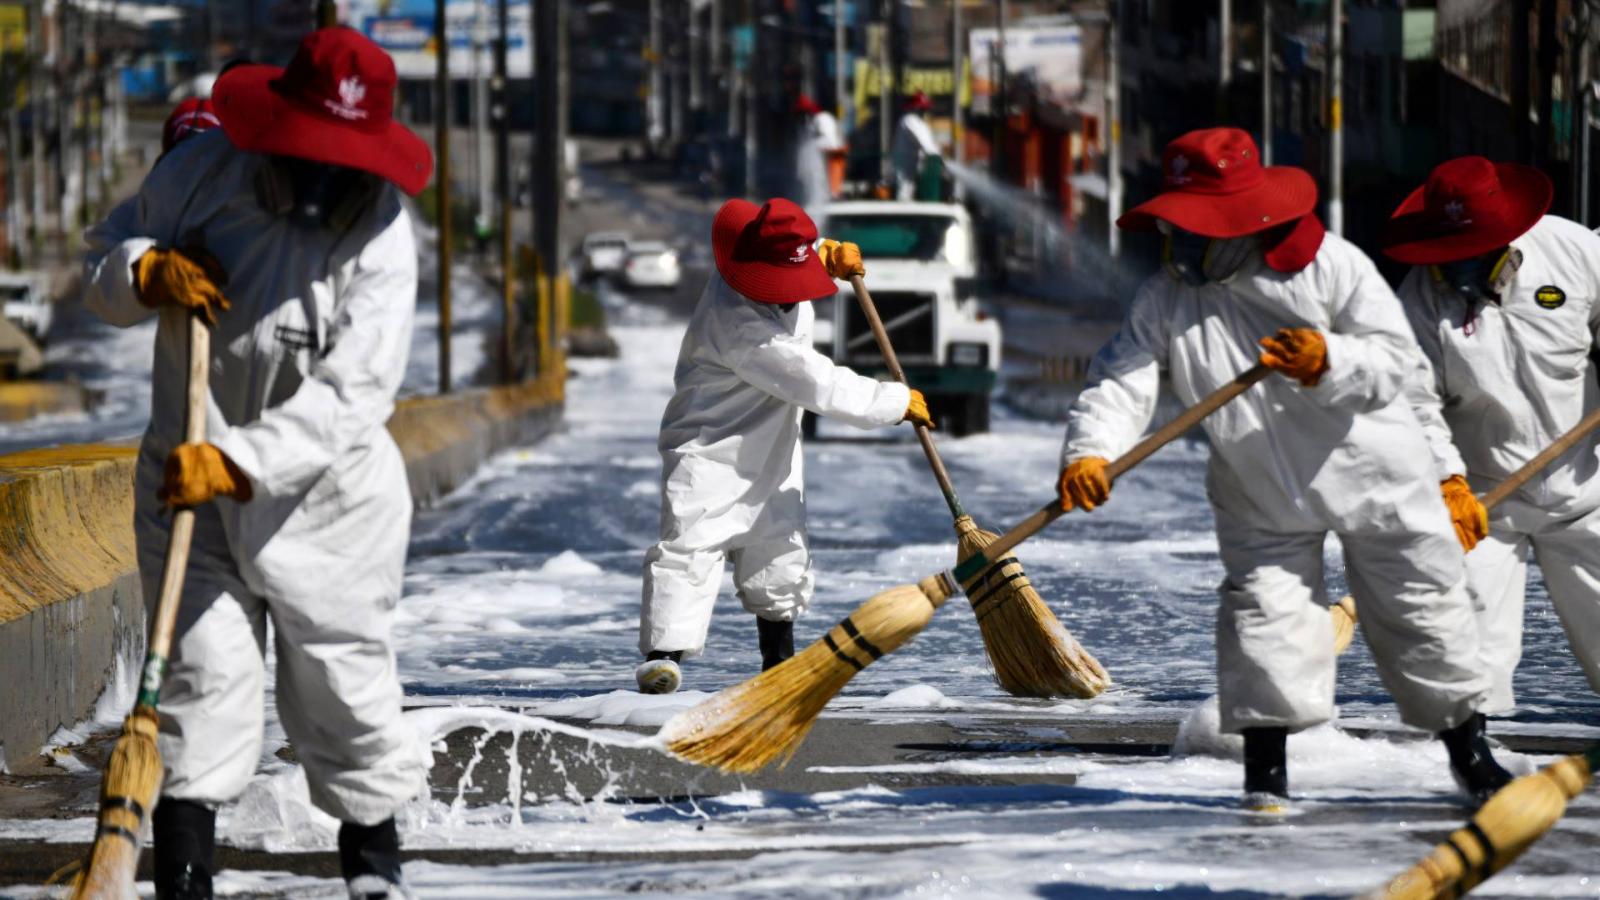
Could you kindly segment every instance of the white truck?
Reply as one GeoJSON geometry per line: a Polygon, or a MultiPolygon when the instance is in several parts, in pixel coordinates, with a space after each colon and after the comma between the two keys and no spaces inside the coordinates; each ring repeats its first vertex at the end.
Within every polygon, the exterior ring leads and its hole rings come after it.
{"type": "MultiPolygon", "coordinates": [[[[970,216],[960,205],[918,202],[848,201],[830,204],[821,233],[828,238],[860,244],[868,273],[867,284],[911,386],[924,392],[941,429],[957,436],[989,431],[990,397],[1000,368],[1002,340],[1000,324],[981,309],[978,292],[976,248],[970,216]]],[[[888,378],[886,365],[849,284],[843,283],[832,304],[832,328],[818,327],[817,344],[837,362],[863,373],[888,378]]]]}

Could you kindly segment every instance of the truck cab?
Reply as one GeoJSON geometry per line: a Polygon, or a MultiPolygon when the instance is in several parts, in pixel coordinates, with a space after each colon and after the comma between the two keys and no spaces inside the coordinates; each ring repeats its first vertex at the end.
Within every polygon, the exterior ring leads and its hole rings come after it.
{"type": "MultiPolygon", "coordinates": [[[[980,308],[976,245],[970,218],[963,206],[937,203],[880,201],[850,201],[830,204],[822,232],[827,238],[859,244],[868,270],[867,284],[911,386],[924,393],[941,428],[957,436],[988,431],[991,398],[1001,362],[1001,327],[980,308]]],[[[850,286],[843,282],[833,302],[832,329],[818,329],[827,342],[818,346],[837,362],[864,374],[889,377],[883,358],[850,286]]]]}

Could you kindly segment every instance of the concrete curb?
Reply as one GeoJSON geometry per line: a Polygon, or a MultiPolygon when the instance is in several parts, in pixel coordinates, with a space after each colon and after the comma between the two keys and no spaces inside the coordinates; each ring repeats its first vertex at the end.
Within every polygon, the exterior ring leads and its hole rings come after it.
{"type": "MultiPolygon", "coordinates": [[[[132,528],[135,448],[85,444],[0,456],[0,771],[22,772],[39,764],[38,751],[56,730],[89,719],[100,696],[115,675],[118,659],[133,660],[143,651],[145,621],[132,528]]],[[[530,383],[401,400],[388,426],[404,454],[414,502],[427,506],[466,480],[482,461],[501,449],[541,439],[558,425],[564,399],[564,365],[530,383]]]]}

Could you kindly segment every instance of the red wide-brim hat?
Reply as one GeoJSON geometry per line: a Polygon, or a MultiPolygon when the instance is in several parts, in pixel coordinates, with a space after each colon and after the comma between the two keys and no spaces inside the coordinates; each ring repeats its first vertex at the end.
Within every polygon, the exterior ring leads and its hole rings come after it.
{"type": "Polygon", "coordinates": [[[1442,163],[1430,176],[1428,182],[1411,193],[1392,214],[1383,236],[1383,254],[1398,262],[1410,265],[1438,265],[1468,259],[1505,247],[1530,229],[1547,213],[1553,198],[1553,186],[1549,178],[1536,168],[1515,163],[1492,163],[1480,157],[1464,157],[1442,163]]]}
{"type": "Polygon", "coordinates": [[[1116,223],[1119,228],[1136,231],[1153,230],[1162,219],[1187,232],[1211,238],[1236,238],[1279,227],[1312,213],[1319,197],[1314,179],[1305,170],[1287,166],[1262,167],[1255,143],[1246,132],[1233,128],[1211,128],[1192,131],[1170,142],[1163,155],[1164,191],[1121,216],[1116,223]]]}
{"type": "Polygon", "coordinates": [[[255,64],[235,66],[219,77],[213,88],[212,105],[231,144],[244,151],[288,156],[365,171],[389,181],[412,196],[425,188],[434,167],[428,144],[392,118],[392,98],[395,82],[393,63],[381,49],[349,28],[328,28],[309,34],[288,67],[255,64]]]}
{"type": "Polygon", "coordinates": [[[712,247],[715,264],[719,274],[733,289],[746,298],[763,303],[784,304],[814,300],[833,296],[838,288],[811,245],[817,240],[817,228],[800,207],[788,200],[775,198],[760,206],[741,199],[728,200],[715,215],[712,227],[712,247]]]}

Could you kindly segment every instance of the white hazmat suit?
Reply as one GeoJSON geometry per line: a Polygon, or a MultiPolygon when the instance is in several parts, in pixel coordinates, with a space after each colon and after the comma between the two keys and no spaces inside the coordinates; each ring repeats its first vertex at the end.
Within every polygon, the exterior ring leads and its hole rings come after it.
{"type": "MultiPolygon", "coordinates": [[[[391,639],[392,612],[399,595],[412,507],[401,456],[385,427],[406,366],[416,294],[416,253],[408,217],[390,186],[345,234],[300,229],[260,208],[253,183],[267,157],[235,150],[218,129],[182,143],[160,162],[134,196],[88,233],[85,304],[114,325],[129,326],[156,314],[137,300],[130,266],[151,247],[203,247],[218,259],[229,276],[223,292],[232,301],[212,335],[207,437],[247,474],[255,496],[246,504],[222,497],[200,507],[168,676],[161,695],[160,749],[167,771],[162,794],[214,806],[237,798],[256,769],[263,735],[266,624],[270,616],[275,640],[278,714],[306,773],[313,803],[342,821],[366,825],[382,822],[425,787],[426,752],[404,723],[391,639]]],[[[146,602],[154,605],[171,522],[156,497],[169,451],[183,440],[188,316],[164,309],[155,344],[151,419],[141,447],[136,480],[135,528],[146,602]]]]}
{"type": "Polygon", "coordinates": [[[938,144],[924,116],[918,112],[906,112],[900,119],[893,138],[891,153],[897,179],[897,199],[904,201],[914,200],[918,181],[925,158],[931,156],[941,156],[938,144]]]}
{"type": "Polygon", "coordinates": [[[750,301],[713,272],[688,325],[675,373],[675,391],[662,420],[659,443],[663,461],[662,537],[645,558],[640,637],[640,652],[679,651],[693,657],[702,651],[727,556],[733,558],[736,589],[746,610],[768,620],[792,621],[808,608],[814,586],[805,523],[801,418],[806,409],[862,428],[894,425],[903,419],[911,397],[907,386],[860,376],[814,350],[811,339],[814,311],[809,302],[783,306],[750,301]]]}
{"type": "MultiPolygon", "coordinates": [[[[1426,375],[1414,383],[1413,401],[1433,448],[1438,480],[1464,474],[1477,494],[1491,489],[1571,428],[1600,402],[1593,351],[1600,324],[1600,237],[1569,220],[1547,215],[1510,245],[1523,259],[1498,302],[1472,304],[1433,277],[1428,267],[1415,267],[1401,285],[1400,294],[1426,358],[1426,375]]],[[[1466,558],[1468,584],[1477,612],[1484,658],[1493,685],[1483,712],[1502,713],[1514,708],[1512,677],[1521,655],[1528,549],[1538,558],[1554,606],[1592,687],[1600,692],[1600,438],[1592,434],[1490,513],[1490,534],[1466,558]]]]}
{"type": "Polygon", "coordinates": [[[1332,718],[1334,690],[1333,633],[1323,588],[1323,543],[1330,530],[1342,538],[1350,585],[1381,676],[1408,725],[1435,732],[1461,723],[1475,711],[1488,685],[1477,664],[1477,635],[1462,578],[1461,554],[1438,490],[1425,437],[1402,394],[1403,382],[1415,365],[1416,347],[1395,296],[1359,249],[1330,233],[1308,267],[1289,275],[1271,270],[1257,250],[1229,282],[1193,287],[1161,272],[1142,285],[1122,329],[1092,363],[1088,384],[1070,413],[1063,462],[1091,456],[1112,459],[1131,448],[1153,419],[1163,369],[1182,403],[1191,405],[1257,363],[1259,339],[1283,328],[1315,328],[1326,337],[1328,369],[1312,388],[1275,373],[1204,420],[1212,448],[1207,481],[1225,573],[1216,631],[1222,729],[1280,726],[1299,731],[1332,718]]]}

